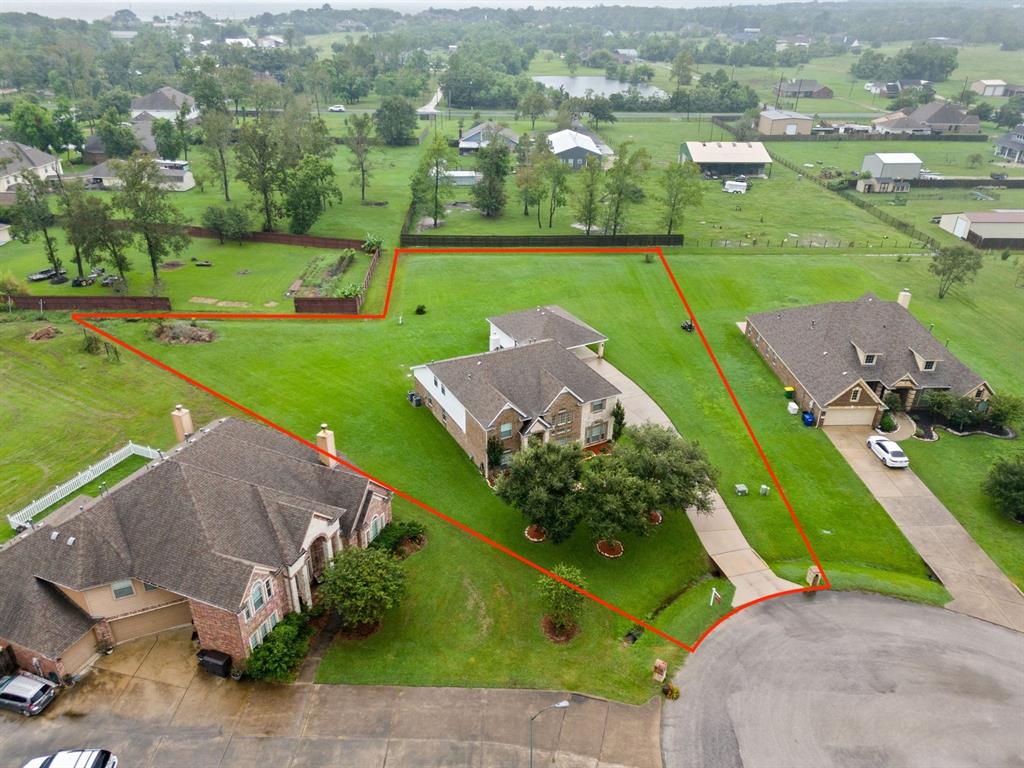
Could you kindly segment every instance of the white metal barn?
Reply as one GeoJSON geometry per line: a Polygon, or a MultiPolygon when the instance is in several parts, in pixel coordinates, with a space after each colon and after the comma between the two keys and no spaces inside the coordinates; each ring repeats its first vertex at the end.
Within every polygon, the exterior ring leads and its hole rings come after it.
{"type": "Polygon", "coordinates": [[[874,153],[864,157],[861,169],[861,173],[869,171],[874,178],[881,178],[905,180],[913,180],[919,177],[923,164],[920,158],[915,153],[874,153]]]}

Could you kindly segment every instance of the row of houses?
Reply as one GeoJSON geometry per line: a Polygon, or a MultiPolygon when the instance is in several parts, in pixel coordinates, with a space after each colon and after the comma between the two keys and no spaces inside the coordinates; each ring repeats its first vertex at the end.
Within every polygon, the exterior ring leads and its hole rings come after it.
{"type": "MultiPolygon", "coordinates": [[[[979,118],[949,101],[937,100],[928,104],[896,110],[872,120],[870,126],[853,126],[857,131],[882,134],[929,135],[954,134],[979,134],[981,129],[979,118]]],[[[759,133],[767,136],[802,135],[837,132],[832,125],[815,125],[812,116],[792,110],[765,108],[760,114],[757,127],[759,133]]]]}

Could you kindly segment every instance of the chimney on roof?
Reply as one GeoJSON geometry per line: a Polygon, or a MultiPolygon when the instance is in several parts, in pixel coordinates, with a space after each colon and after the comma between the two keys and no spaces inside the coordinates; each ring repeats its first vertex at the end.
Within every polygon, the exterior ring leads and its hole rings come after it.
{"type": "Polygon", "coordinates": [[[909,308],[911,297],[911,291],[905,287],[898,295],[897,303],[905,309],[909,308]]]}
{"type": "Polygon", "coordinates": [[[334,432],[328,429],[328,424],[322,423],[320,432],[317,433],[316,438],[317,447],[322,451],[326,452],[329,456],[322,453],[317,454],[320,462],[329,468],[333,468],[340,463],[334,457],[336,453],[334,432]]]}
{"type": "Polygon", "coordinates": [[[178,443],[184,442],[186,438],[195,432],[190,412],[179,403],[172,412],[172,421],[175,429],[176,439],[178,443]]]}

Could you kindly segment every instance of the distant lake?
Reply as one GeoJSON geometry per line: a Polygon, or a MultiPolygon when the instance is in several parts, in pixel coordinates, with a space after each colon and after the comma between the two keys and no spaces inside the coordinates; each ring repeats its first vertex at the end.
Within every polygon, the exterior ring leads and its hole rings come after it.
{"type": "MultiPolygon", "coordinates": [[[[572,97],[584,97],[587,91],[591,90],[598,95],[609,96],[616,93],[626,93],[632,86],[627,82],[611,80],[604,76],[532,76],[533,80],[558,91],[560,87],[572,97]]],[[[635,86],[641,95],[648,97],[665,97],[665,91],[646,83],[635,86]]]]}

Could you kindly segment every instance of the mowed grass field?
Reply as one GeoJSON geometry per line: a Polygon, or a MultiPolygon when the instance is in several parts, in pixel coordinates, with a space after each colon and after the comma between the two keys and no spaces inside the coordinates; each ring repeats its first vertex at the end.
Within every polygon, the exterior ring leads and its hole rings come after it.
{"type": "MultiPolygon", "coordinates": [[[[145,323],[108,323],[112,331],[299,434],[312,435],[323,420],[337,431],[339,447],[361,467],[545,566],[564,561],[579,563],[596,593],[643,617],[681,588],[692,587],[655,618],[656,625],[691,642],[726,606],[707,607],[706,560],[686,520],[674,514],[646,540],[628,539],[626,557],[614,563],[597,556],[583,530],[566,545],[529,545],[522,536],[523,519],[496,499],[452,440],[428,413],[407,406],[410,364],[486,349],[486,315],[549,302],[560,303],[609,335],[608,358],[655,396],[684,434],[702,442],[722,471],[721,489],[751,543],[780,574],[798,581],[810,560],[778,496],[737,498],[728,492],[733,483],[767,483],[767,474],[698,339],[678,331],[682,310],[661,267],[636,256],[406,255],[400,263],[388,320],[336,323],[238,321],[216,323],[221,338],[208,346],[168,347],[147,342],[145,323]],[[573,282],[543,278],[572,273],[573,282]],[[427,304],[427,315],[412,314],[419,303],[427,304]]],[[[911,310],[993,383],[998,392],[1020,389],[1020,306],[1009,263],[987,260],[977,283],[938,301],[924,257],[898,262],[891,256],[729,254],[713,256],[673,252],[669,261],[812,543],[837,587],[875,590],[941,604],[949,595],[929,579],[919,558],[821,432],[801,427],[787,414],[779,383],[734,326],[746,313],[819,300],[852,298],[869,289],[886,298],[905,286],[915,292],[911,310]]],[[[654,655],[681,662],[682,652],[648,634],[629,649],[619,643],[630,623],[593,604],[586,607],[583,634],[567,646],[554,648],[541,635],[535,573],[410,504],[397,501],[396,516],[420,519],[428,526],[429,546],[407,561],[411,594],[370,641],[338,641],[327,655],[318,676],[323,682],[561,686],[637,701],[650,695],[649,666],[654,655]]],[[[965,476],[977,486],[991,454],[960,454],[965,476]]],[[[42,415],[13,431],[16,444],[37,447],[42,415]]],[[[166,411],[182,399],[193,407],[197,396],[176,395],[155,416],[139,417],[170,431],[166,411]]],[[[930,450],[949,443],[914,446],[916,467],[929,462],[930,450]]],[[[10,345],[23,345],[24,323],[11,323],[10,345]]],[[[992,440],[992,451],[1014,450],[1016,444],[992,440]]],[[[150,368],[153,380],[175,381],[150,368]]],[[[963,494],[954,483],[945,493],[963,494]]]]}
{"type": "MultiPolygon", "coordinates": [[[[221,245],[214,239],[194,238],[175,269],[159,269],[161,284],[157,294],[169,297],[174,311],[292,311],[292,300],[284,295],[311,261],[325,256],[336,259],[339,253],[322,249],[255,243],[221,245]],[[212,261],[212,267],[197,267],[191,259],[212,261]]],[[[0,274],[9,273],[23,281],[27,275],[48,266],[39,242],[24,243],[13,241],[0,248],[0,274]]],[[[31,295],[114,296],[114,289],[95,283],[90,287],[74,288],[70,282],[56,286],[44,281],[26,283],[31,295]]],[[[148,257],[134,250],[131,261],[132,269],[126,274],[129,295],[152,295],[153,281],[148,257]]],[[[371,258],[360,251],[351,267],[344,275],[343,282],[361,283],[371,258]]],[[[73,253],[63,242],[63,232],[59,234],[62,246],[59,254],[70,277],[77,275],[77,268],[72,261],[73,253]]]]}
{"type": "MultiPolygon", "coordinates": [[[[677,331],[681,308],[661,267],[636,256],[410,255],[401,260],[389,320],[350,323],[221,323],[221,341],[203,348],[158,348],[144,341],[142,325],[114,326],[119,334],[300,434],[310,434],[325,420],[338,432],[339,448],[368,471],[545,566],[567,559],[580,565],[597,593],[641,617],[704,572],[703,556],[690,528],[676,515],[647,541],[628,540],[626,558],[612,563],[597,556],[583,531],[564,546],[529,545],[522,537],[523,518],[497,501],[457,446],[427,412],[407,406],[410,364],[486,349],[486,315],[548,302],[558,302],[609,334],[608,358],[645,386],[685,434],[702,442],[722,471],[721,488],[750,541],[771,565],[785,571],[805,569],[810,559],[779,496],[735,498],[731,484],[768,482],[767,474],[698,339],[677,331]],[[545,281],[537,275],[570,273],[580,276],[571,283],[545,281]],[[593,302],[598,292],[615,294],[616,302],[593,302]],[[414,316],[412,308],[426,303],[427,315],[414,316]],[[274,355],[254,354],[255,348],[276,350],[274,355]]],[[[747,310],[826,296],[854,297],[861,288],[885,292],[905,262],[871,257],[871,272],[847,259],[736,256],[713,261],[676,254],[671,260],[712,344],[818,552],[836,584],[887,591],[934,602],[947,600],[944,590],[928,580],[922,562],[820,431],[805,429],[786,413],[780,386],[734,327],[747,310]],[[768,279],[746,280],[758,264],[768,279]],[[785,277],[799,268],[802,280],[790,286],[785,277]]],[[[319,678],[326,681],[443,683],[457,661],[461,683],[488,685],[562,684],[602,691],[593,675],[581,680],[577,665],[561,665],[577,648],[603,681],[606,662],[618,669],[608,679],[618,691],[646,692],[626,682],[646,667],[621,654],[617,643],[629,623],[588,608],[586,633],[552,660],[537,632],[538,611],[530,571],[403,502],[397,513],[426,521],[431,544],[409,562],[414,595],[430,595],[430,612],[411,599],[388,618],[384,632],[365,643],[338,643],[326,659],[319,678]]],[[[712,617],[703,609],[706,585],[690,611],[666,611],[664,620],[692,626],[712,617]]]]}
{"type": "MultiPolygon", "coordinates": [[[[724,194],[721,181],[702,181],[705,192],[702,207],[687,210],[681,228],[689,246],[733,245],[774,249],[830,245],[848,250],[919,251],[921,246],[870,215],[779,164],[773,164],[770,179],[755,179],[746,195],[724,194]]],[[[718,127],[697,118],[691,120],[625,121],[600,126],[598,134],[616,150],[629,141],[633,150],[643,146],[651,156],[651,166],[641,182],[647,199],[630,207],[625,232],[663,232],[660,172],[678,157],[680,145],[686,141],[732,140],[718,127]]],[[[502,216],[487,219],[474,210],[453,208],[441,231],[447,234],[580,234],[581,230],[572,226],[575,221],[571,203],[557,210],[553,227],[549,229],[545,201],[540,230],[534,212],[524,217],[514,175],[509,177],[507,188],[508,203],[502,216]]],[[[470,190],[461,187],[452,191],[452,201],[471,201],[470,190]]],[[[475,167],[474,156],[459,157],[460,167],[475,167]]],[[[579,174],[570,174],[569,199],[579,182],[579,174]]],[[[509,124],[518,134],[529,129],[529,122],[509,124]]],[[[554,126],[538,121],[537,130],[552,130],[554,126]]]]}

